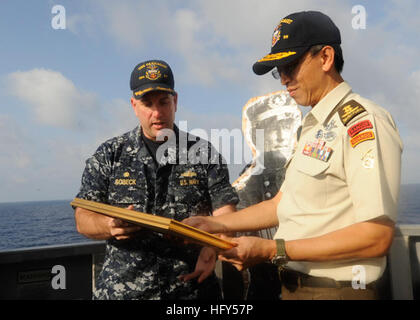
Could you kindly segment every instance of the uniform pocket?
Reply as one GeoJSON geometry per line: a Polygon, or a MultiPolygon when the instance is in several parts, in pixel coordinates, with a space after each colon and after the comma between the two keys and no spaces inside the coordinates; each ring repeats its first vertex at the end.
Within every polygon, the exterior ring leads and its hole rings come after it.
{"type": "Polygon", "coordinates": [[[328,177],[326,173],[330,165],[330,163],[303,155],[297,155],[294,161],[291,165],[296,172],[293,176],[294,181],[289,183],[292,193],[299,199],[299,207],[305,212],[317,212],[325,207],[328,196],[327,192],[328,188],[328,177]]]}
{"type": "Polygon", "coordinates": [[[140,206],[144,203],[147,196],[146,193],[145,179],[141,172],[127,168],[123,168],[125,169],[118,170],[110,177],[108,195],[108,199],[110,203],[115,205],[126,206],[134,203],[135,207],[140,206]]]}
{"type": "Polygon", "coordinates": [[[315,177],[323,173],[329,168],[330,164],[331,163],[323,161],[313,158],[309,157],[309,156],[300,155],[296,157],[295,162],[295,166],[297,170],[303,173],[312,177],[315,177]]]}

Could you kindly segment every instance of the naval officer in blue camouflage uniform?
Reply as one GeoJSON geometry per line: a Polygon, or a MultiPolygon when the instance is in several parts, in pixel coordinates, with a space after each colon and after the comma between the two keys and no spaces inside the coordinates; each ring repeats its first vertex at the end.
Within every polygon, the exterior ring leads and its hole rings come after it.
{"type": "MultiPolygon", "coordinates": [[[[179,220],[183,220],[191,215],[217,215],[234,211],[239,198],[229,183],[228,170],[221,157],[208,142],[181,131],[174,124],[178,96],[174,89],[174,79],[170,66],[162,60],[150,60],[137,64],[131,75],[130,86],[133,93],[131,104],[140,124],[131,131],[103,143],[86,163],[80,190],[77,197],[179,220]]],[[[96,284],[94,299],[219,299],[221,295],[217,280],[213,272],[216,256],[214,249],[190,244],[185,246],[179,241],[128,223],[77,207],[75,216],[78,232],[90,238],[107,240],[104,264],[96,284]]]]}

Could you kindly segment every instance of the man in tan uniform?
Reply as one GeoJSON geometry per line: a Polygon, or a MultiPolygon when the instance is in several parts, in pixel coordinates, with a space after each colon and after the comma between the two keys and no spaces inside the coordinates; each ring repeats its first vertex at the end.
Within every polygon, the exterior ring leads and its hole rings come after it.
{"type": "Polygon", "coordinates": [[[298,133],[298,143],[294,154],[287,166],[285,181],[276,197],[232,214],[207,218],[197,217],[189,218],[185,222],[213,233],[255,230],[279,225],[273,241],[256,237],[243,237],[231,239],[239,244],[236,248],[221,253],[221,258],[242,269],[263,261],[270,260],[279,266],[283,299],[378,299],[377,284],[386,267],[386,255],[393,239],[399,192],[402,143],[391,115],[382,108],[352,92],[351,87],[340,76],[343,64],[340,32],[330,18],[319,12],[308,11],[292,14],[281,20],[274,32],[271,53],[254,64],[253,69],[256,74],[264,74],[274,69],[273,75],[281,76],[281,81],[298,104],[313,107],[305,117],[301,129],[298,133]]]}

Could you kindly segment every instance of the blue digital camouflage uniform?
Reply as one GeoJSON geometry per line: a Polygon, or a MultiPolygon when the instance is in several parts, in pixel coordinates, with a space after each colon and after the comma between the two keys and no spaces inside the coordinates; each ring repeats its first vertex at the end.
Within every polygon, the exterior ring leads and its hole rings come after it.
{"type": "MultiPolygon", "coordinates": [[[[171,218],[180,221],[192,214],[209,215],[216,209],[229,204],[235,205],[239,200],[230,183],[226,164],[222,164],[222,158],[209,143],[203,140],[188,141],[185,148],[176,148],[169,150],[164,154],[167,158],[167,164],[157,166],[141,137],[141,126],[118,137],[112,138],[101,145],[92,157],[87,160],[80,191],[77,197],[123,207],[127,207],[132,204],[135,210],[171,218]],[[198,154],[200,150],[208,150],[200,155],[208,160],[197,163],[197,157],[189,157],[185,164],[173,164],[173,155],[179,159],[188,152],[198,154]]],[[[103,268],[96,283],[94,299],[140,299],[144,300],[161,299],[220,299],[220,290],[214,273],[199,286],[195,280],[184,283],[178,280],[179,275],[193,272],[201,248],[195,245],[182,245],[158,233],[142,229],[135,238],[127,240],[108,240],[103,268]]],[[[188,135],[175,126],[176,137],[188,135]]],[[[194,136],[188,134],[189,140],[194,136]]]]}

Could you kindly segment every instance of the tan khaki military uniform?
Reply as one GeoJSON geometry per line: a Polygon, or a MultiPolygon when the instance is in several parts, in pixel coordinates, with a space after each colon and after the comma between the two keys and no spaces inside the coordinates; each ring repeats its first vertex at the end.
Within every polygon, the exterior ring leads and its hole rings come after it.
{"type": "MultiPolygon", "coordinates": [[[[281,189],[283,195],[277,209],[279,224],[275,237],[291,240],[315,237],[361,222],[384,216],[396,221],[400,182],[402,142],[391,115],[386,111],[372,102],[352,92],[348,84],[343,82],[322,99],[304,118],[295,154],[287,165],[286,177],[281,189]]],[[[289,262],[286,267],[312,276],[327,277],[340,281],[351,281],[361,269],[366,271],[366,284],[381,277],[386,265],[386,258],[344,260],[331,262],[289,262]]]]}

